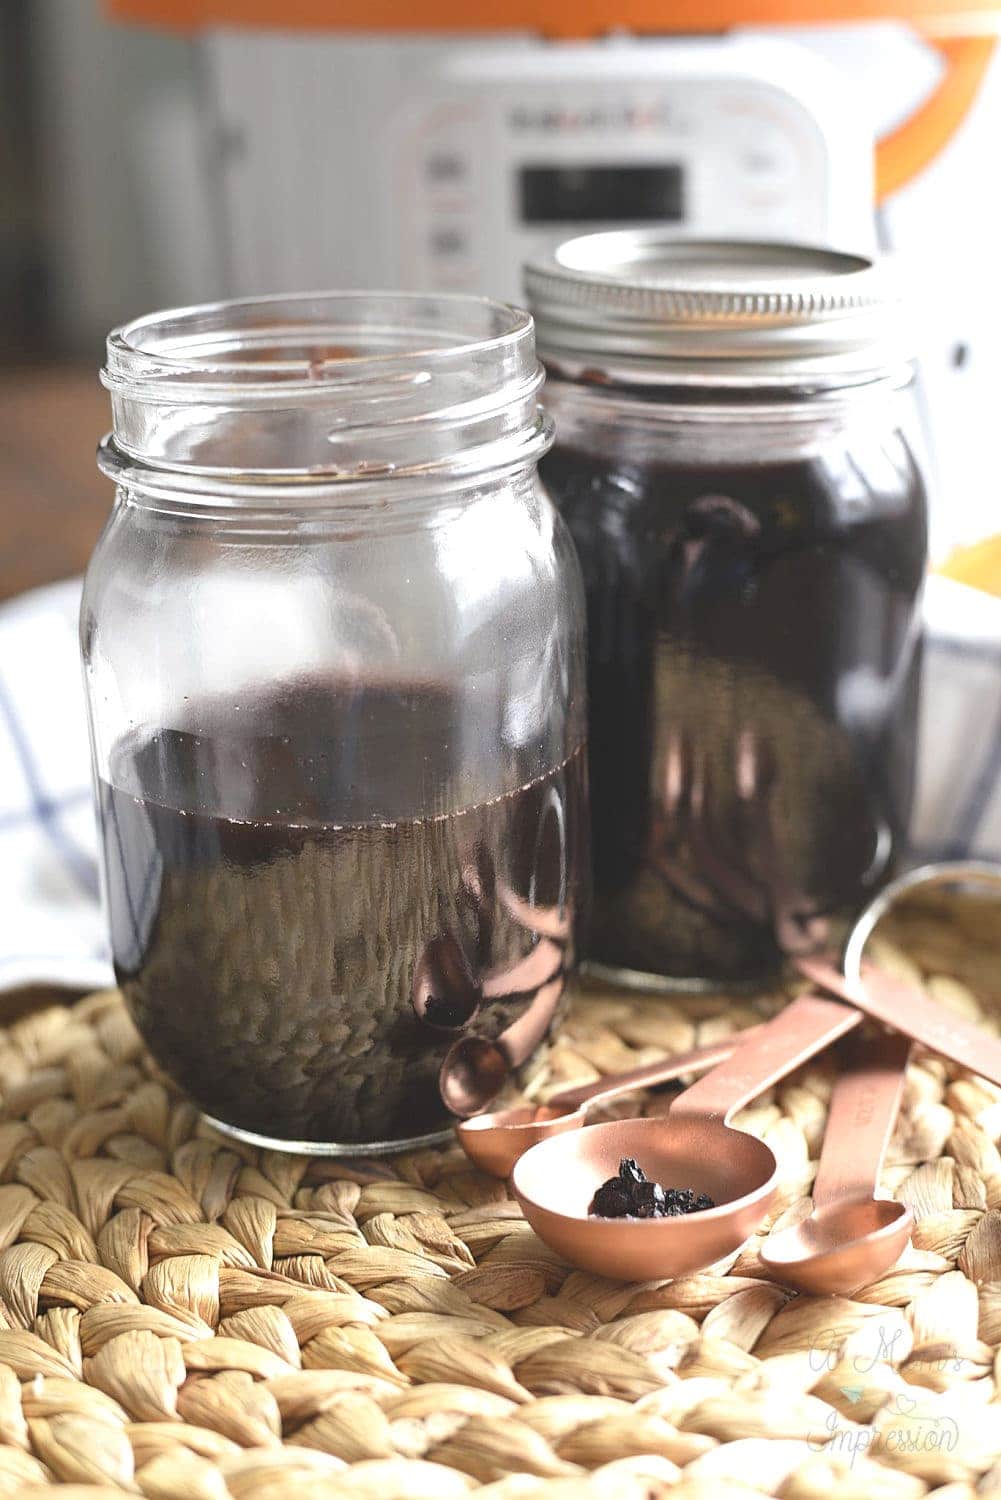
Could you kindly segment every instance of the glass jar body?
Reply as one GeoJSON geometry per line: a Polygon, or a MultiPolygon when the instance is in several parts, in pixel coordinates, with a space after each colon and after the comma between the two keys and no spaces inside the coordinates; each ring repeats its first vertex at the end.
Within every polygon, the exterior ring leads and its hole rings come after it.
{"type": "Polygon", "coordinates": [[[550,375],[546,401],[557,422],[557,445],[542,464],[543,479],[573,533],[584,571],[589,630],[590,759],[595,899],[589,955],[595,964],[640,984],[725,984],[757,981],[791,954],[829,939],[831,919],[852,913],[890,869],[906,833],[912,795],[920,664],[920,603],[926,551],[926,503],[921,478],[900,428],[899,394],[887,386],[806,396],[748,391],[635,392],[550,375]]]}
{"type": "Polygon", "coordinates": [[[200,508],[156,506],[122,490],[86,577],[82,633],[115,965],[131,1011],[156,1058],[216,1123],[250,1137],[324,1151],[398,1145],[439,1132],[448,1120],[438,1076],[454,1048],[502,1037],[537,1001],[545,1013],[533,1042],[541,1040],[557,1014],[586,883],[583,610],[578,568],[565,528],[529,469],[437,499],[393,494],[373,495],[351,520],[341,512],[207,514],[200,508]],[[567,918],[558,942],[540,932],[550,907],[567,918]]]}

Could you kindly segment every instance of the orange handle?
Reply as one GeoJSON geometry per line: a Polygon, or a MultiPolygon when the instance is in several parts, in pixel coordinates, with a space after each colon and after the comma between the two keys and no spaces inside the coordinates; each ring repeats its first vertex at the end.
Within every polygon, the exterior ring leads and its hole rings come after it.
{"type": "Polygon", "coordinates": [[[330,32],[335,30],[446,31],[454,33],[522,29],[546,35],[581,38],[605,35],[612,28],[659,35],[721,33],[736,27],[762,27],[906,19],[944,28],[954,16],[957,30],[968,16],[995,17],[998,0],[846,0],[740,0],[590,0],[481,0],[473,7],[461,0],[103,0],[103,11],[113,19],[186,29],[211,26],[307,28],[330,32]]]}
{"type": "Polygon", "coordinates": [[[924,32],[929,43],[939,51],[945,64],[943,76],[934,91],[910,117],[878,142],[876,148],[876,200],[880,203],[911,181],[940,153],[956,132],[969,112],[993,56],[997,40],[994,35],[938,36],[924,32]]]}
{"type": "Polygon", "coordinates": [[[876,144],[876,199],[880,203],[918,175],[948,143],[968,113],[992,57],[997,38],[989,34],[945,34],[946,26],[961,27],[970,16],[987,18],[986,26],[997,25],[997,0],[910,0],[890,5],[875,0],[800,0],[791,8],[785,0],[625,0],[481,0],[472,8],[460,0],[277,0],[104,0],[104,10],[111,18],[191,31],[207,26],[306,28],[322,30],[485,32],[523,28],[554,39],[576,39],[602,35],[614,26],[637,33],[671,34],[724,32],[733,27],[871,21],[893,18],[910,19],[945,60],[944,74],[935,90],[912,116],[876,144]]]}

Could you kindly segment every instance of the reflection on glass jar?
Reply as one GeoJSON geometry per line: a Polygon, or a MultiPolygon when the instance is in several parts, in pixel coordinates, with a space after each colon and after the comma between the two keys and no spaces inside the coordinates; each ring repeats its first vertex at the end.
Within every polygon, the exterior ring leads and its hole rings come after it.
{"type": "Polygon", "coordinates": [[[236,1134],[312,1151],[389,1148],[436,1135],[454,1110],[480,1108],[550,1032],[560,1013],[587,882],[582,591],[570,539],[535,479],[535,460],[550,438],[535,401],[539,380],[530,319],[501,306],[458,299],[339,297],[239,304],[148,319],[111,337],[107,375],[117,422],[101,461],[119,486],[116,506],[88,573],[82,624],[116,971],[133,1014],[154,1055],[216,1123],[236,1134]],[[319,362],[311,342],[337,346],[319,362]]]}
{"type": "Polygon", "coordinates": [[[832,915],[852,912],[889,871],[906,835],[913,785],[926,527],[924,487],[900,425],[906,370],[888,334],[887,290],[879,271],[854,258],[777,246],[716,246],[619,233],[574,240],[529,275],[558,441],[541,472],[575,538],[585,574],[589,631],[590,759],[595,881],[591,958],[607,969],[686,982],[753,981],[791,954],[822,944],[832,915]]]}

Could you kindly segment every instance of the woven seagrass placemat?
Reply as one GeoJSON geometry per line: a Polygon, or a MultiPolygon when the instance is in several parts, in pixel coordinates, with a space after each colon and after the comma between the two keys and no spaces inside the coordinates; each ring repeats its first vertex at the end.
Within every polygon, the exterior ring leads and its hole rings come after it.
{"type": "MultiPolygon", "coordinates": [[[[137,1492],[156,1500],[337,1500],[347,1496],[441,1500],[478,1490],[480,1499],[657,1496],[865,1500],[1001,1496],[1001,1154],[1001,1091],[924,1054],[914,1063],[884,1185],[913,1205],[919,1223],[912,1247],[889,1274],[851,1299],[795,1298],[762,1275],[758,1236],[725,1264],[678,1281],[628,1285],[571,1271],[532,1235],[502,1185],[475,1173],[456,1148],[361,1164],[319,1162],[234,1147],[214,1136],[153,1069],[115,992],[18,1018],[0,1036],[0,1495],[108,1498],[137,1492]]],[[[697,1044],[775,1011],[781,993],[737,1004],[717,996],[653,1000],[594,990],[579,995],[565,1033],[529,1083],[532,1095],[697,1044]]],[[[980,959],[983,912],[977,903],[945,913],[927,901],[899,920],[881,959],[906,974],[921,972],[940,1001],[999,1029],[1001,966],[980,959]]],[[[822,1134],[832,1071],[822,1059],[745,1112],[743,1124],[765,1137],[785,1168],[779,1219],[802,1212],[822,1134]]],[[[657,1095],[619,1102],[616,1114],[667,1108],[657,1095]]]]}

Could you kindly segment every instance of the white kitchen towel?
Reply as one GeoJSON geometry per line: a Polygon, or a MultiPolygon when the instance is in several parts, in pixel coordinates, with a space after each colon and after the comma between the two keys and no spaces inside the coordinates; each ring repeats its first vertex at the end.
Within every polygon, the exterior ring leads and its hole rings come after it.
{"type": "Polygon", "coordinates": [[[96,833],[92,806],[88,739],[77,637],[80,585],[75,580],[29,593],[0,607],[0,991],[36,983],[95,989],[113,981],[104,920],[100,907],[96,833]]]}
{"type": "MultiPolygon", "coordinates": [[[[0,607],[0,991],[32,983],[88,988],[113,982],[105,928],[100,906],[96,832],[92,809],[87,734],[77,640],[80,582],[74,580],[31,593],[0,607]]],[[[927,631],[917,801],[909,863],[970,855],[1001,860],[1001,602],[944,579],[932,578],[927,595],[927,631]]]]}

